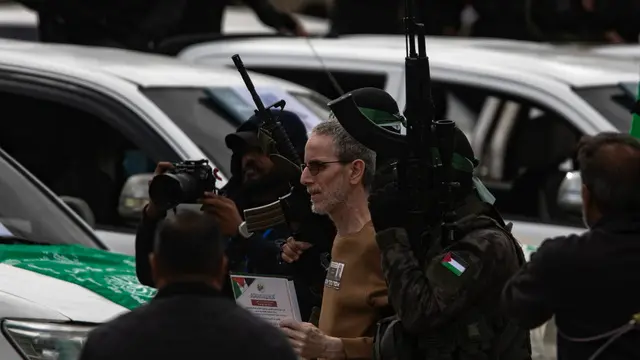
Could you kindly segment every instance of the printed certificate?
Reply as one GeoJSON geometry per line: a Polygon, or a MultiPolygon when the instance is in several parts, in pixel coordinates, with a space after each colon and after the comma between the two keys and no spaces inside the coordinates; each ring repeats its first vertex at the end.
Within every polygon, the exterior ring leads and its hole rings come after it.
{"type": "Polygon", "coordinates": [[[256,316],[277,326],[282,319],[291,318],[302,322],[293,280],[282,277],[260,276],[248,274],[230,273],[231,282],[235,299],[237,304],[248,310],[256,316]]]}

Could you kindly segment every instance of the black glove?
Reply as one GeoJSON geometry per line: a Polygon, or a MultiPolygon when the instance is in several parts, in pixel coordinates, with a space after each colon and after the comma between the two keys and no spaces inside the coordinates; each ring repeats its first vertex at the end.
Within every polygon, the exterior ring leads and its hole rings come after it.
{"type": "Polygon", "coordinates": [[[369,198],[369,209],[371,213],[373,225],[377,233],[386,229],[394,227],[405,227],[407,215],[407,206],[403,196],[400,192],[396,181],[392,181],[373,192],[369,198]]]}

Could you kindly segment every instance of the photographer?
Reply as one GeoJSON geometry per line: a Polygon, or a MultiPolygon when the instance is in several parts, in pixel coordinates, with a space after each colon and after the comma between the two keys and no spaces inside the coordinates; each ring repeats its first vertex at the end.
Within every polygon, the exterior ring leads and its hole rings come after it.
{"type": "MultiPolygon", "coordinates": [[[[322,265],[318,251],[312,247],[298,263],[291,265],[283,262],[280,257],[281,248],[291,232],[286,223],[261,232],[248,233],[242,214],[245,209],[268,204],[289,192],[291,182],[299,179],[289,179],[290,175],[270,159],[261,148],[258,136],[259,120],[254,116],[239,127],[236,132],[227,136],[225,140],[228,148],[232,150],[231,165],[231,178],[219,194],[203,194],[202,210],[210,214],[219,225],[222,233],[230,239],[226,251],[229,261],[229,271],[272,275],[293,276],[302,319],[309,319],[313,306],[320,306],[324,279],[326,272],[322,265]]],[[[158,209],[156,204],[151,202],[147,207],[136,237],[136,264],[138,279],[145,285],[154,286],[149,273],[148,254],[151,250],[151,243],[156,222],[166,214],[166,209],[158,209]]],[[[302,156],[307,138],[305,126],[296,114],[288,111],[271,110],[281,123],[295,148],[302,156]]],[[[155,174],[164,173],[172,165],[160,162],[155,174]]],[[[231,289],[228,285],[225,290],[230,294],[231,289]]]]}
{"type": "Polygon", "coordinates": [[[468,140],[460,130],[456,128],[454,141],[453,180],[461,185],[453,191],[453,203],[455,211],[454,240],[450,242],[442,237],[439,228],[423,235],[424,248],[413,248],[405,231],[408,205],[405,193],[400,192],[396,183],[392,183],[371,195],[370,206],[378,245],[382,254],[382,266],[389,288],[389,299],[400,321],[392,322],[382,338],[376,340],[380,343],[383,360],[391,353],[401,359],[468,359],[501,358],[513,360],[523,360],[532,358],[528,330],[516,327],[499,308],[500,294],[505,283],[524,263],[524,256],[521,249],[506,227],[501,217],[490,202],[484,201],[484,187],[474,181],[473,170],[477,163],[468,140]]]}

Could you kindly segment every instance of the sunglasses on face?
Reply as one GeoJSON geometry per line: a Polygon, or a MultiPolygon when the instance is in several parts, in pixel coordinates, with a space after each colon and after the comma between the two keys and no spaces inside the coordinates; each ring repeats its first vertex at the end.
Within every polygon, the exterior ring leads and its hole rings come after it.
{"type": "Polygon", "coordinates": [[[335,161],[309,161],[311,162],[305,164],[301,164],[301,171],[304,171],[306,167],[312,175],[315,176],[328,167],[329,164],[338,163],[342,164],[346,164],[350,163],[350,161],[338,160],[335,161]]]}

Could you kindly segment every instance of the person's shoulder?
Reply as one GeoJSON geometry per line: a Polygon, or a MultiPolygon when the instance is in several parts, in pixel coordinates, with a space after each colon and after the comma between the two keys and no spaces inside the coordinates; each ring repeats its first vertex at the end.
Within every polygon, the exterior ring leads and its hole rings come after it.
{"type": "Polygon", "coordinates": [[[143,313],[147,312],[149,304],[145,304],[140,307],[121,314],[105,323],[99,325],[90,331],[89,335],[88,342],[95,343],[106,344],[110,342],[119,342],[119,339],[127,336],[126,333],[135,327],[143,313]]]}
{"type": "Polygon", "coordinates": [[[560,236],[546,239],[541,243],[539,247],[532,252],[531,261],[535,260],[539,261],[544,258],[545,263],[554,259],[561,258],[565,259],[578,254],[583,249],[583,245],[588,241],[589,233],[585,232],[584,234],[572,234],[565,236],[560,236]]]}
{"type": "Polygon", "coordinates": [[[459,240],[460,243],[464,245],[474,247],[483,252],[489,252],[492,248],[510,246],[513,241],[511,235],[508,230],[500,225],[493,219],[486,217],[480,217],[466,223],[462,229],[463,235],[459,240]]]}
{"type": "Polygon", "coordinates": [[[229,311],[229,320],[236,324],[241,324],[242,328],[242,336],[251,341],[253,350],[251,350],[261,354],[282,354],[278,359],[296,359],[295,354],[283,332],[275,326],[259,318],[244,308],[238,306],[229,311]],[[292,355],[290,357],[284,355],[292,355]]]}

